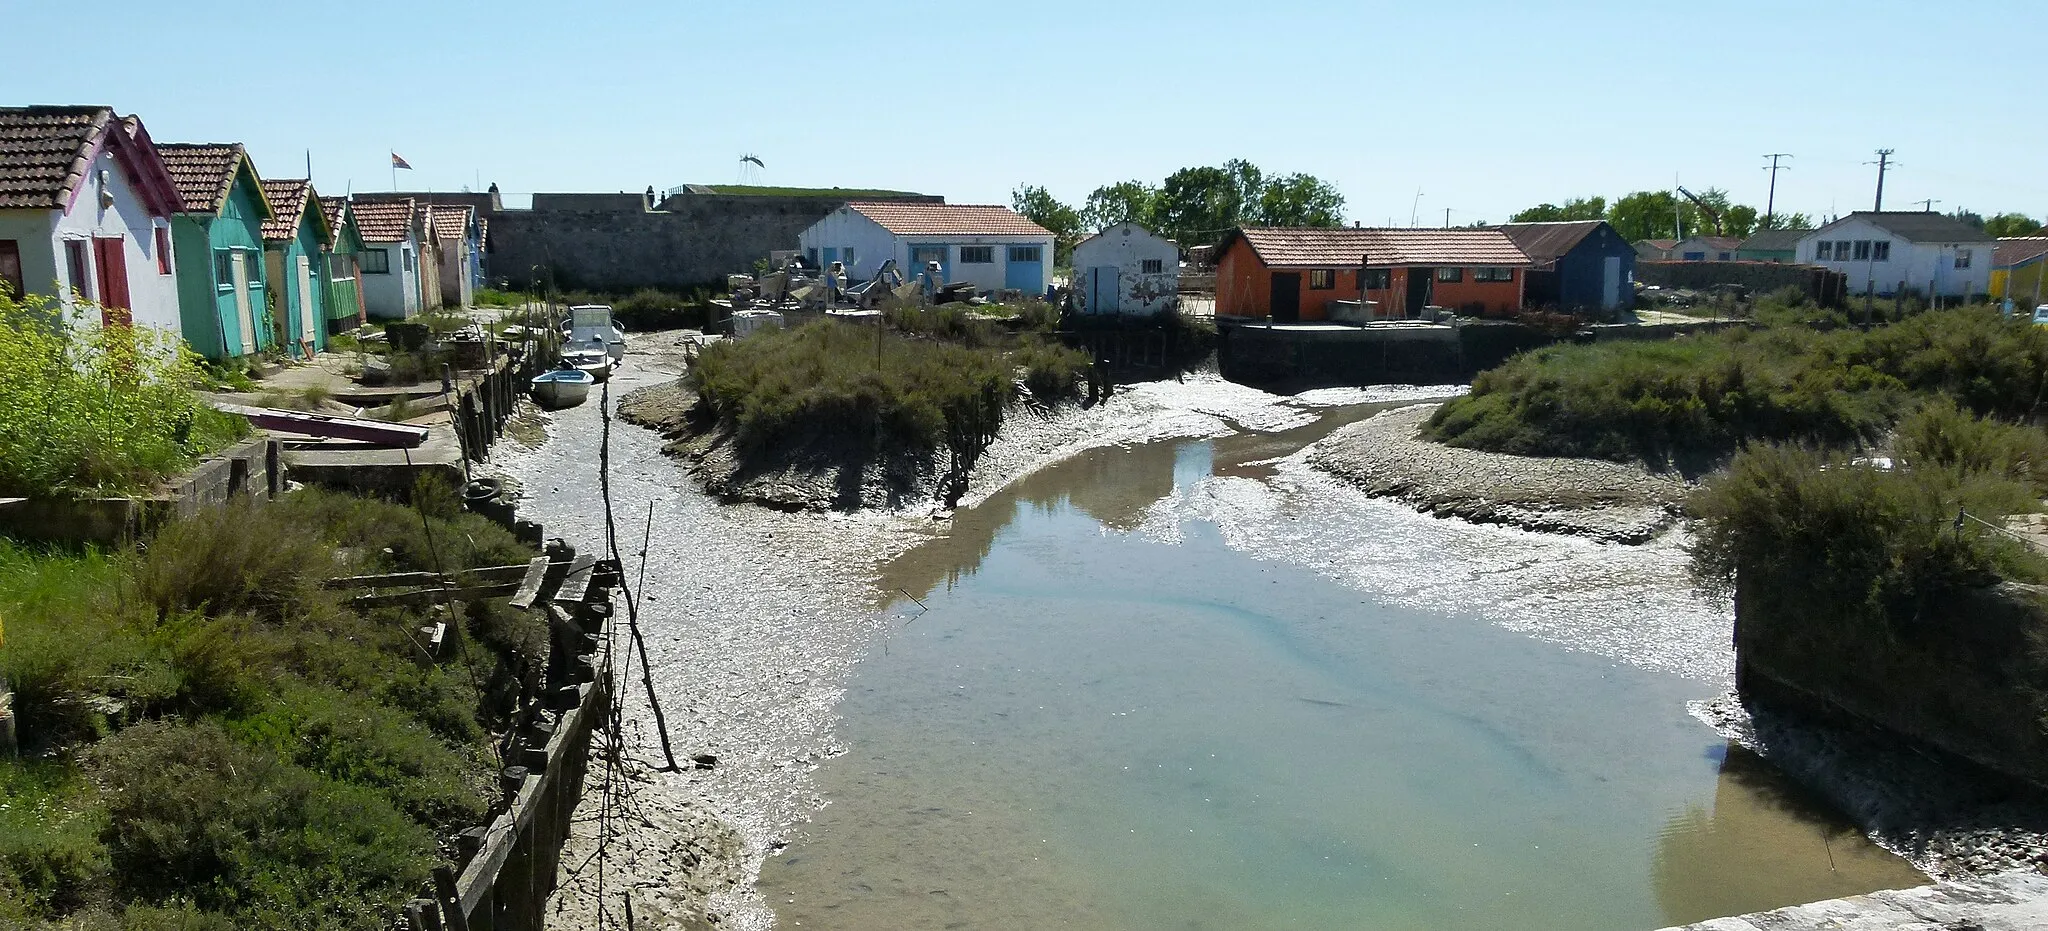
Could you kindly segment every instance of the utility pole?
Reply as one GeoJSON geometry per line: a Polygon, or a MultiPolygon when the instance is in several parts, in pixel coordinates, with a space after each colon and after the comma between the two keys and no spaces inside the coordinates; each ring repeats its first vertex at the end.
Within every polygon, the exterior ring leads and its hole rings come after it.
{"type": "Polygon", "coordinates": [[[1449,229],[1451,225],[1451,218],[1452,208],[1445,208],[1445,215],[1444,228],[1449,229]]]}
{"type": "Polygon", "coordinates": [[[1890,161],[1890,156],[1895,153],[1893,149],[1886,148],[1875,150],[1879,160],[1874,163],[1878,168],[1877,184],[1874,211],[1882,211],[1882,202],[1885,174],[1889,167],[1894,167],[1890,161]]]}
{"type": "Polygon", "coordinates": [[[1939,199],[1928,198],[1915,202],[1923,204],[1923,212],[1932,212],[1932,206],[1936,203],[1940,203],[1939,199]]]}
{"type": "MultiPolygon", "coordinates": [[[[1770,158],[1771,163],[1768,167],[1770,174],[1770,180],[1767,201],[1766,215],[1763,222],[1763,229],[1773,229],[1774,204],[1776,175],[1781,168],[1779,159],[1792,157],[1791,153],[1770,153],[1762,157],[1770,158]]],[[[1789,170],[1789,166],[1783,166],[1783,170],[1789,170]]]]}

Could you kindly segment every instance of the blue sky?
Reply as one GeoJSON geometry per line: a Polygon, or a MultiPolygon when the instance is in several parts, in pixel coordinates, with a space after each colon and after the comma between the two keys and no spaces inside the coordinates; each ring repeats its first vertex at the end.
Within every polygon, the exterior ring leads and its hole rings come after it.
{"type": "Polygon", "coordinates": [[[497,182],[505,192],[624,190],[737,181],[743,153],[763,159],[762,183],[912,189],[963,202],[1005,202],[1018,182],[1039,183],[1075,203],[1095,186],[1243,156],[1272,172],[1309,172],[1336,183],[1350,216],[1369,224],[1493,220],[1534,202],[1645,189],[1720,187],[1762,206],[1764,152],[1794,153],[1779,181],[1779,208],[1818,215],[1870,206],[1874,148],[1895,147],[1900,167],[1886,181],[1887,206],[1936,197],[1936,209],[2048,211],[2048,97],[2022,77],[2037,70],[2038,51],[2021,50],[2048,33],[2048,4],[2033,0],[1939,4],[1860,0],[1856,3],[1436,2],[921,2],[535,3],[360,0],[343,4],[0,0],[6,31],[49,40],[10,43],[0,70],[0,102],[101,103],[141,115],[158,141],[244,141],[268,176],[302,176],[307,150],[322,193],[389,188],[388,150],[411,162],[401,188],[447,190],[497,182]]]}

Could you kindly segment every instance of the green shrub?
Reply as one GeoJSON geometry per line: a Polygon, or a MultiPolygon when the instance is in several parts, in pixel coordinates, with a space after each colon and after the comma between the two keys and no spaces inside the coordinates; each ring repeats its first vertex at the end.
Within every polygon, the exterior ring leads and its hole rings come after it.
{"type": "Polygon", "coordinates": [[[0,763],[0,900],[14,899],[16,915],[8,915],[9,908],[0,903],[0,917],[19,919],[56,917],[85,903],[92,885],[101,880],[108,866],[107,852],[99,838],[104,814],[93,802],[90,787],[69,763],[53,760],[18,763],[0,763]]]}
{"type": "Polygon", "coordinates": [[[2030,499],[2048,494],[2048,433],[2031,425],[2006,423],[1972,416],[1946,397],[1929,401],[1899,422],[1893,449],[1906,466],[1918,470],[1933,468],[1952,470],[1960,475],[1984,474],[2013,481],[2019,487],[2031,489],[2030,499]]]}
{"type": "Polygon", "coordinates": [[[468,779],[481,768],[474,760],[465,760],[418,722],[368,699],[326,686],[292,686],[276,694],[259,712],[225,723],[227,733],[246,744],[267,749],[283,759],[337,781],[378,791],[394,807],[424,826],[471,823],[487,813],[484,799],[468,779]]]}
{"type": "Polygon", "coordinates": [[[0,365],[10,376],[0,383],[0,495],[34,495],[142,489],[188,467],[219,438],[217,430],[194,430],[202,407],[191,389],[203,380],[195,355],[173,334],[147,327],[103,326],[86,321],[97,309],[86,303],[67,316],[62,307],[38,295],[16,300],[0,293],[0,365]]]}
{"type": "Polygon", "coordinates": [[[240,500],[226,506],[211,508],[162,528],[142,553],[134,574],[140,595],[162,615],[200,610],[216,614],[249,613],[267,621],[279,621],[303,611],[320,594],[317,583],[336,570],[331,550],[320,538],[317,526],[294,522],[288,514],[240,500]]]}
{"type": "Polygon", "coordinates": [[[80,698],[103,693],[122,697],[142,711],[167,698],[175,687],[168,666],[149,643],[149,622],[121,597],[121,562],[93,552],[76,555],[43,553],[0,541],[0,616],[5,618],[5,642],[0,647],[0,673],[13,689],[19,739],[26,748],[38,749],[96,734],[104,725],[101,714],[80,698]]]}
{"type": "Polygon", "coordinates": [[[422,886],[435,859],[432,838],[372,790],[336,783],[260,749],[235,742],[218,725],[153,723],[132,727],[99,743],[86,755],[105,789],[107,819],[102,835],[112,863],[114,887],[122,897],[152,903],[184,897],[200,908],[233,916],[240,927],[287,929],[382,929],[397,906],[422,886]]]}
{"type": "Polygon", "coordinates": [[[1020,348],[1011,354],[1011,361],[1023,370],[1023,382],[1034,398],[1048,405],[1079,397],[1092,361],[1087,353],[1036,337],[1026,339],[1020,348]]]}
{"type": "Polygon", "coordinates": [[[524,293],[503,291],[490,288],[484,288],[476,291],[473,296],[474,303],[481,307],[499,307],[512,308],[524,306],[528,298],[524,293]]]}

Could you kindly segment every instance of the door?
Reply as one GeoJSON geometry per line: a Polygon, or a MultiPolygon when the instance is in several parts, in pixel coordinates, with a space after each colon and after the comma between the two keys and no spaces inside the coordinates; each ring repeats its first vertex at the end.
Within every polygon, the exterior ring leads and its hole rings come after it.
{"type": "Polygon", "coordinates": [[[913,280],[919,279],[924,273],[927,262],[935,261],[940,263],[940,284],[945,283],[950,273],[947,247],[942,244],[911,244],[909,248],[910,266],[906,271],[907,277],[913,280]]]}
{"type": "Polygon", "coordinates": [[[297,283],[299,298],[299,319],[298,340],[305,345],[307,357],[311,356],[316,333],[315,294],[313,286],[313,277],[310,257],[302,255],[297,258],[297,283]]]}
{"type": "Polygon", "coordinates": [[[1291,323],[1298,322],[1300,317],[1300,293],[1301,277],[1299,273],[1291,272],[1274,272],[1271,277],[1270,314],[1275,323],[1291,323]]]}
{"type": "Polygon", "coordinates": [[[97,275],[97,291],[100,298],[103,326],[120,325],[125,326],[133,324],[125,261],[125,240],[120,237],[95,237],[92,242],[97,275]]]}
{"type": "Polygon", "coordinates": [[[1086,311],[1091,314],[1115,314],[1120,312],[1120,269],[1116,266],[1091,267],[1087,273],[1086,311]]]}
{"type": "Polygon", "coordinates": [[[247,355],[256,350],[255,327],[250,284],[249,254],[246,250],[236,249],[231,252],[231,278],[239,332],[241,353],[247,355]]]}
{"type": "Polygon", "coordinates": [[[1410,318],[1420,317],[1423,308],[1431,304],[1434,271],[1428,268],[1410,267],[1404,271],[1407,277],[1403,315],[1410,318]]]}
{"type": "Polygon", "coordinates": [[[1602,309],[1613,309],[1621,306],[1621,256],[1609,256],[1604,259],[1603,270],[1602,309]]]}
{"type": "Polygon", "coordinates": [[[1005,288],[1021,291],[1028,295],[1043,295],[1045,285],[1043,247],[1038,245],[1018,246],[1006,247],[1005,288]]]}

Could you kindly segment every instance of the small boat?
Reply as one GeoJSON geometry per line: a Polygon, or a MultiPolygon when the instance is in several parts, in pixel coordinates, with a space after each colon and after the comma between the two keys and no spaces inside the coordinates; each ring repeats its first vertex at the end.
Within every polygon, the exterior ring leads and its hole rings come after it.
{"type": "Polygon", "coordinates": [[[605,349],[601,347],[570,350],[563,353],[563,363],[587,374],[596,382],[603,382],[607,380],[613,367],[613,362],[605,349]]]}
{"type": "Polygon", "coordinates": [[[565,339],[570,345],[578,348],[593,346],[604,348],[614,362],[623,360],[625,348],[625,333],[616,325],[610,305],[578,305],[570,308],[568,316],[563,322],[565,339]]]}
{"type": "Polygon", "coordinates": [[[532,394],[537,403],[549,408],[561,408],[579,405],[587,398],[589,391],[595,380],[589,373],[572,367],[553,370],[534,377],[531,381],[532,394]]]}

